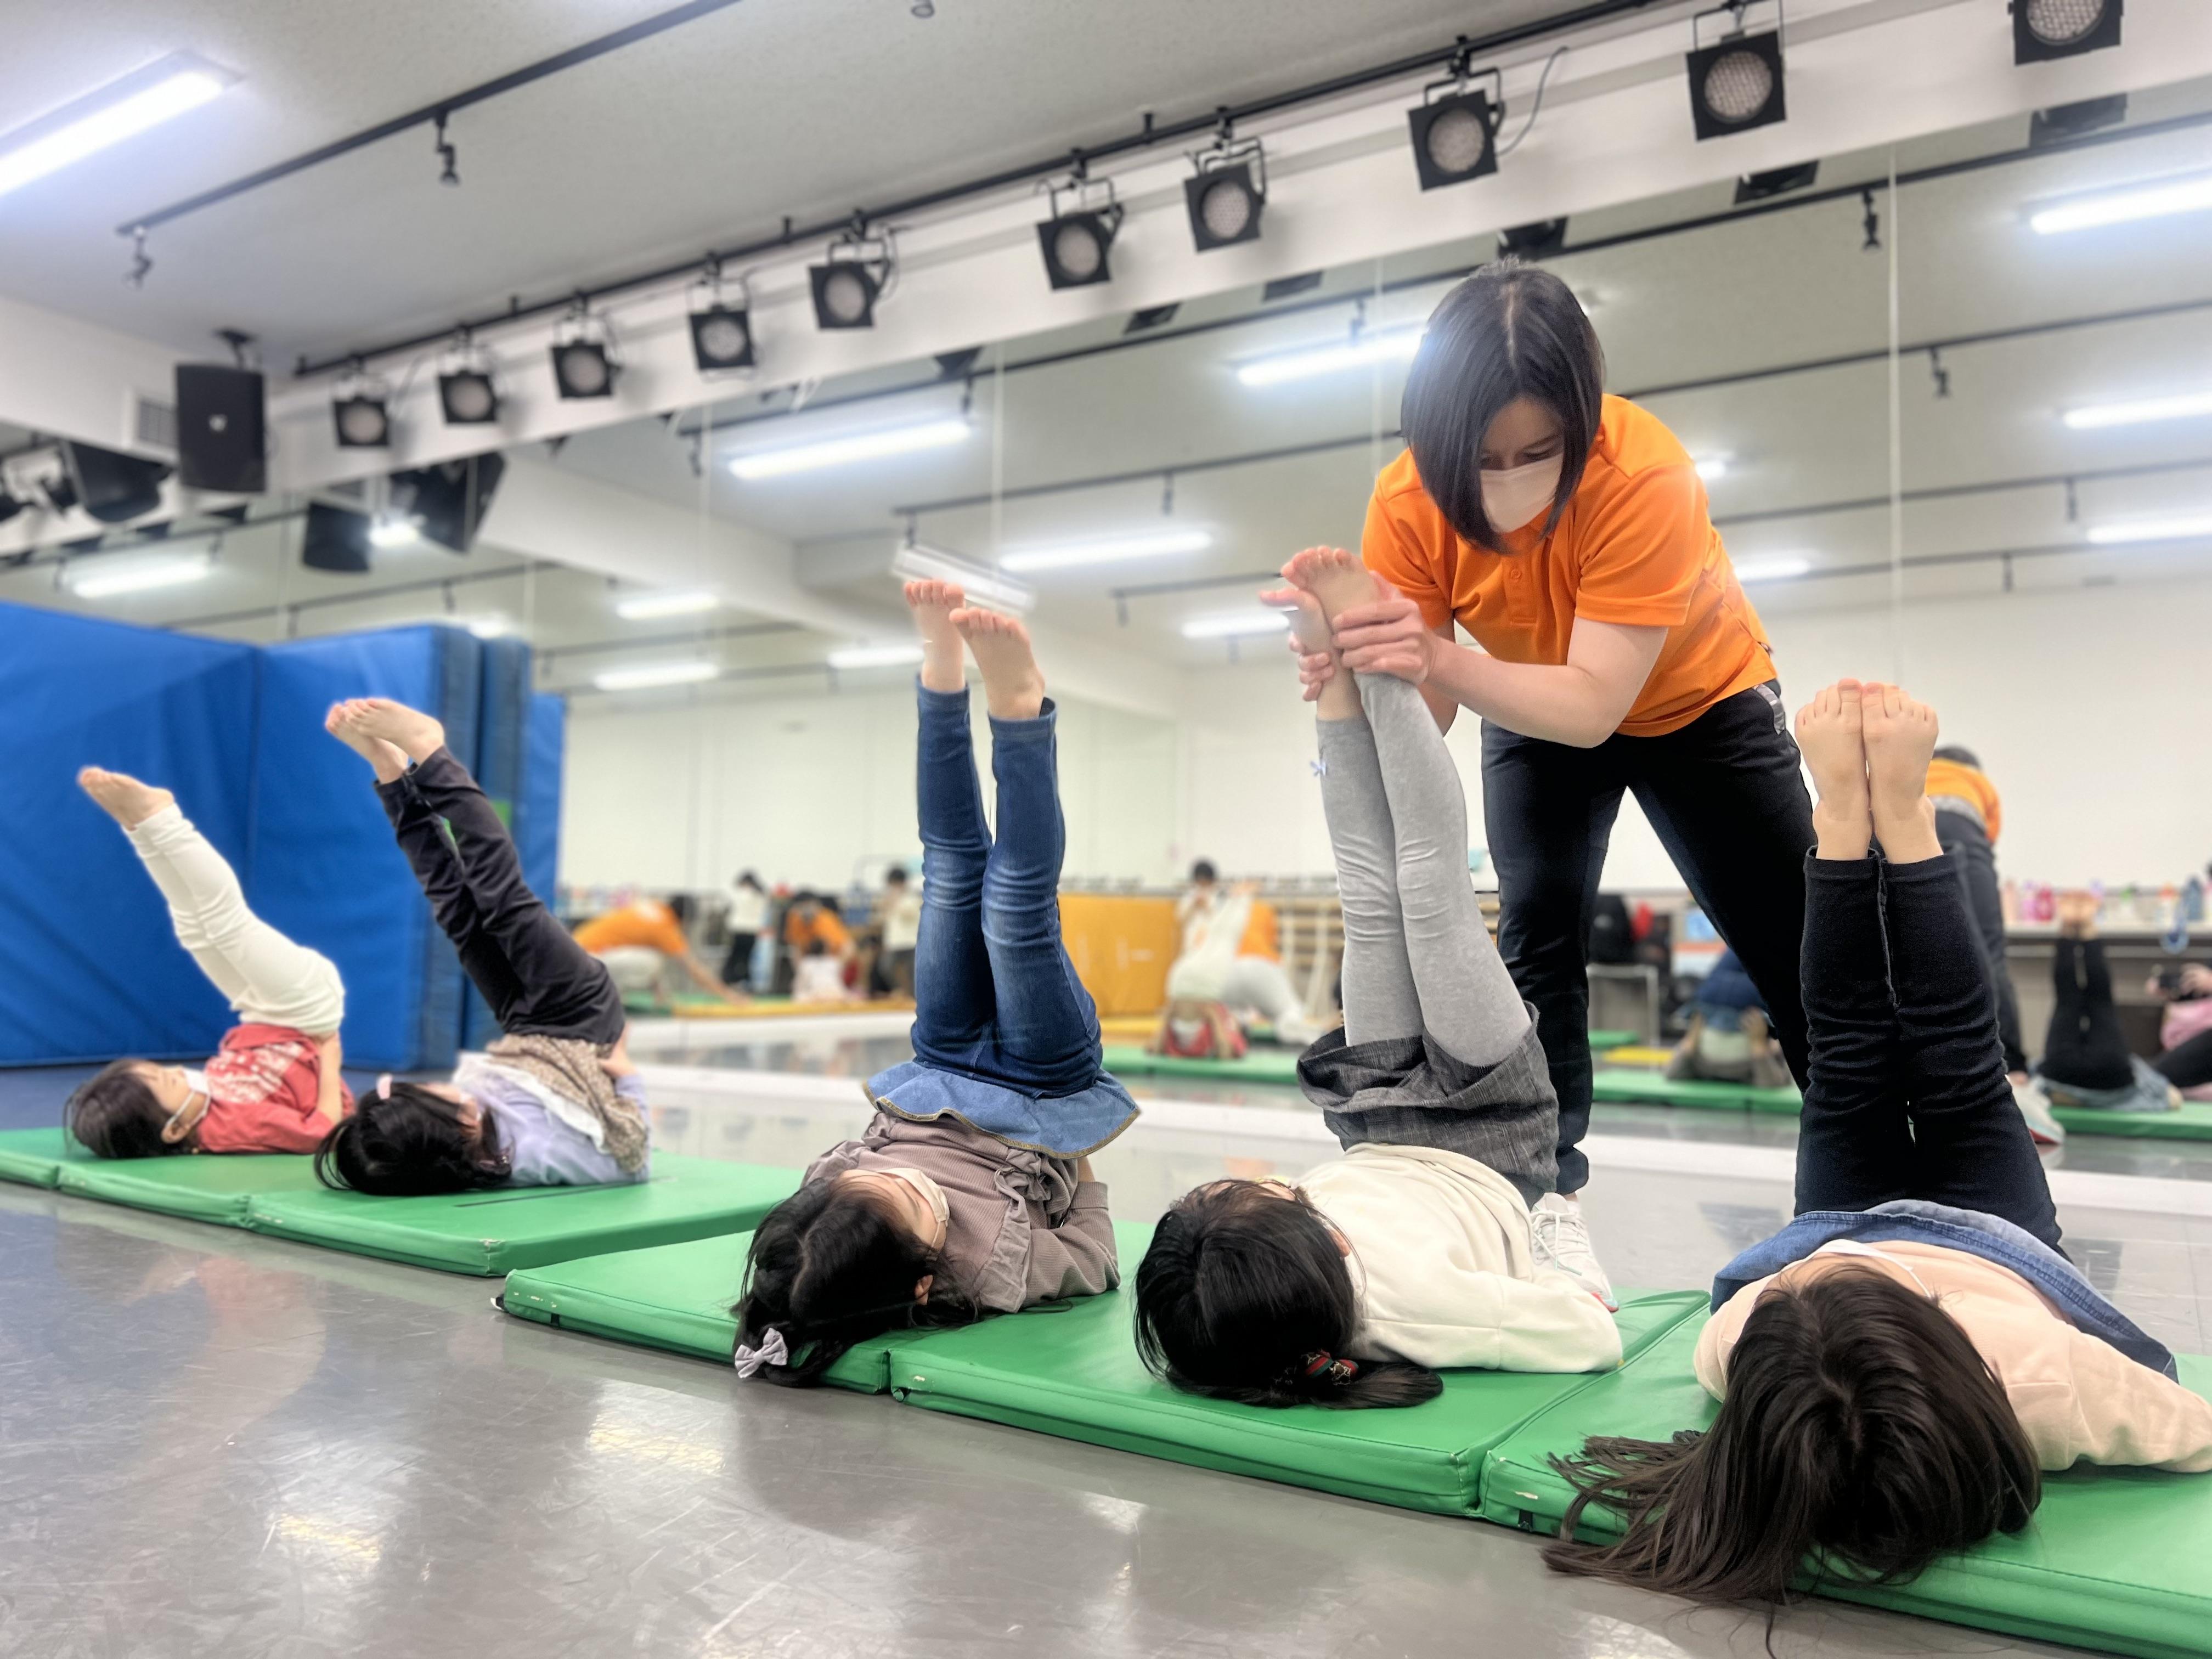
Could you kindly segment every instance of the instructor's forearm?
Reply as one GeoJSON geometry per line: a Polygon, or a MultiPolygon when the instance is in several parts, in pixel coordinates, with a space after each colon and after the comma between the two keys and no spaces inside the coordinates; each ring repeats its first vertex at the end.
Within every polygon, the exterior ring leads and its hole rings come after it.
{"type": "Polygon", "coordinates": [[[1506,662],[1467,647],[1439,641],[1424,690],[1431,694],[1432,708],[1438,693],[1516,733],[1580,748],[1595,747],[1614,732],[1626,710],[1615,707],[1616,698],[1589,673],[1573,665],[1542,665],[1506,662]]]}

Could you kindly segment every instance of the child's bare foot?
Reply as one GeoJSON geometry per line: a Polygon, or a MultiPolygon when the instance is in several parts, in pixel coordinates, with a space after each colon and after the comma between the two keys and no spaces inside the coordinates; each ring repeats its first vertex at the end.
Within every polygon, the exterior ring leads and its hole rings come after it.
{"type": "Polygon", "coordinates": [[[445,733],[441,723],[429,716],[398,702],[385,698],[372,697],[352,700],[347,705],[350,718],[356,720],[363,733],[392,743],[410,758],[420,763],[445,745],[445,733]]]}
{"type": "Polygon", "coordinates": [[[124,829],[135,828],[155,813],[173,804],[174,797],[170,790],[148,785],[126,775],[88,766],[79,772],[77,781],[85,792],[124,829]]]}
{"type": "Polygon", "coordinates": [[[369,762],[379,783],[392,783],[404,775],[409,762],[406,754],[389,741],[368,734],[361,723],[359,699],[333,703],[326,714],[325,731],[369,762]]]}
{"type": "Polygon", "coordinates": [[[2061,935],[2081,939],[2094,938],[2100,902],[2096,894],[2085,890],[2069,890],[2059,892],[2055,897],[2055,915],[2061,935]]]}
{"type": "Polygon", "coordinates": [[[1868,856],[1873,831],[1862,719],[1862,687],[1858,681],[1846,678],[1820,690],[1796,714],[1796,740],[1814,781],[1817,796],[1813,817],[1820,841],[1816,856],[1824,860],[1861,860],[1868,856]]]}
{"type": "Polygon", "coordinates": [[[1282,568],[1281,575],[1293,586],[1311,593],[1331,622],[1346,609],[1373,601],[1379,596],[1374,578],[1355,554],[1338,548],[1314,547],[1297,554],[1282,568]]]}
{"type": "Polygon", "coordinates": [[[983,681],[988,713],[996,720],[1014,720],[1035,719],[1042,713],[1045,682],[1036,661],[1025,628],[1015,618],[981,608],[963,608],[951,613],[950,622],[965,641],[978,665],[983,681]]]}
{"type": "Polygon", "coordinates": [[[1297,651],[1303,655],[1328,655],[1336,671],[1321,687],[1316,707],[1317,718],[1329,721],[1362,717],[1356,680],[1343,668],[1334,646],[1332,632],[1317,599],[1302,588],[1292,586],[1261,592],[1260,603],[1285,611],[1291,617],[1291,629],[1297,651]]]}
{"type": "Polygon", "coordinates": [[[1875,832],[1890,863],[1906,864],[1942,856],[1942,849],[1935,832],[1933,809],[1925,794],[1926,775],[1939,732],[1936,713],[1893,685],[1868,682],[1863,692],[1863,720],[1875,832]]]}
{"type": "Polygon", "coordinates": [[[951,620],[953,612],[965,607],[964,592],[957,584],[933,580],[907,581],[903,592],[923,643],[924,657],[920,677],[923,687],[934,691],[957,692],[965,689],[963,639],[951,620]]]}

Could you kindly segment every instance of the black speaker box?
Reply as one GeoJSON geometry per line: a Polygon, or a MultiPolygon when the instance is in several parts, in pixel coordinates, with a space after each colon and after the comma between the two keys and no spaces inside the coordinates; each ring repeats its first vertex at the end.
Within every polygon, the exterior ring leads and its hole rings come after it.
{"type": "Polygon", "coordinates": [[[301,547],[301,563],[307,568],[332,573],[364,574],[371,569],[370,521],[367,514],[313,501],[309,507],[301,547]]]}
{"type": "Polygon", "coordinates": [[[187,488],[220,492],[258,494],[267,490],[264,376],[258,372],[226,365],[178,364],[175,374],[180,479],[187,488]]]}
{"type": "Polygon", "coordinates": [[[85,444],[65,441],[60,446],[67,474],[75,489],[77,501],[89,516],[104,523],[121,523],[157,509],[161,504],[161,483],[171,472],[166,465],[85,444]]]}

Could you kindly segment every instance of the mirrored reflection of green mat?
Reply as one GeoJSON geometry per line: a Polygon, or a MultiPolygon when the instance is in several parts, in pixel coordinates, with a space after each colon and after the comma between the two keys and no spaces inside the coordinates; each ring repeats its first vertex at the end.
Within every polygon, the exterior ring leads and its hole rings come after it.
{"type": "Polygon", "coordinates": [[[1700,1080],[1674,1080],[1654,1072],[1620,1067],[1599,1067],[1593,1075],[1593,1098],[1600,1102],[1753,1111],[1796,1116],[1800,1109],[1801,1097],[1794,1086],[1764,1089],[1741,1085],[1700,1080]]]}
{"type": "Polygon", "coordinates": [[[641,1185],[494,1188],[430,1197],[389,1198],[319,1188],[253,1200],[245,1225],[256,1232],[445,1271],[488,1275],[575,1258],[747,1231],[799,1185],[800,1171],[663,1153],[654,1156],[653,1179],[641,1185]]]}
{"type": "Polygon", "coordinates": [[[1286,1049],[1255,1049],[1241,1059],[1206,1059],[1151,1054],[1137,1045],[1107,1045],[1103,1055],[1106,1070],[1117,1076],[1176,1076],[1204,1079],[1207,1080],[1296,1086],[1297,1053],[1286,1049]]]}
{"type": "MultiPolygon", "coordinates": [[[[1601,1379],[1601,1374],[1544,1375],[1465,1370],[1448,1373],[1443,1396],[1410,1409],[1335,1411],[1310,1406],[1273,1411],[1177,1393],[1145,1370],[1135,1352],[1126,1291],[1077,1302],[1065,1314],[1038,1310],[896,1346],[890,1356],[892,1395],[905,1403],[1206,1468],[1432,1513],[1476,1514],[1485,1454],[1524,1419],[1601,1379]]],[[[1626,1352],[1638,1352],[1705,1304],[1699,1292],[1624,1293],[1620,1318],[1626,1352]]],[[[1121,1231],[1124,1280],[1133,1276],[1142,1247],[1121,1231]]]]}
{"type": "Polygon", "coordinates": [[[1589,1047],[1594,1051],[1601,1051],[1628,1046],[1638,1042],[1637,1034],[1629,1030],[1599,1028],[1590,1030],[1588,1034],[1589,1047]]]}
{"type": "MultiPolygon", "coordinates": [[[[2045,1477],[2044,1500],[2030,1528],[2017,1537],[2000,1537],[1936,1567],[1910,1585],[1822,1592],[1906,1613],[2026,1638],[2156,1659],[2212,1653],[2212,1475],[2083,1468],[2045,1477]]],[[[1488,1454],[1481,1513],[1488,1519],[1547,1534],[1555,1531],[1571,1496],[1567,1484],[1549,1468],[1549,1456],[1575,1450],[1591,1434],[1660,1440],[1710,1421],[1712,1407],[1690,1369],[1701,1318],[1693,1318],[1671,1330],[1630,1364],[1524,1422],[1488,1454]]],[[[2200,1393],[2212,1394],[2212,1358],[2182,1358],[2183,1381],[2200,1393]]],[[[1616,1534],[1604,1511],[1585,1511],[1584,1535],[1601,1539],[1616,1534]]]]}
{"type": "Polygon", "coordinates": [[[2053,1106],[2053,1115],[2068,1132],[2100,1136],[2201,1140],[2212,1139],[2212,1102],[2185,1101],[2177,1110],[2154,1113],[2132,1113],[2053,1106]]]}

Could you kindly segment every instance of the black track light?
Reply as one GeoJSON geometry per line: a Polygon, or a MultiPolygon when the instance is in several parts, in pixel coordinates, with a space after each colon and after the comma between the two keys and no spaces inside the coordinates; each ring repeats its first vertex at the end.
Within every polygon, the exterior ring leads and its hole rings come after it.
{"type": "Polygon", "coordinates": [[[1123,209],[1115,198],[1111,181],[1089,181],[1079,173],[1066,185],[1050,190],[1051,216],[1036,226],[1050,287],[1058,290],[1110,282],[1109,249],[1123,219],[1123,209]],[[1073,196],[1073,205],[1062,210],[1062,195],[1073,196]]]}
{"type": "Polygon", "coordinates": [[[2047,61],[2121,45],[2123,0],[2008,0],[2014,27],[2015,64],[2047,61]]]}
{"type": "Polygon", "coordinates": [[[1214,149],[1193,154],[1194,176],[1185,180],[1187,208],[1197,251],[1203,252],[1258,239],[1267,193],[1264,153],[1259,140],[1234,143],[1225,118],[1214,149]]]}
{"type": "Polygon", "coordinates": [[[690,323],[696,366],[702,374],[753,368],[756,362],[755,345],[750,323],[750,308],[734,307],[718,301],[690,313],[690,323]]]}
{"type": "Polygon", "coordinates": [[[888,232],[871,237],[865,224],[856,218],[851,230],[829,246],[824,263],[809,268],[817,326],[825,330],[872,329],[874,307],[890,289],[896,271],[896,257],[888,232]]]}
{"type": "Polygon", "coordinates": [[[490,361],[465,330],[452,341],[441,363],[437,379],[443,419],[447,425],[495,424],[499,418],[501,402],[490,361]]]}
{"type": "Polygon", "coordinates": [[[1737,179],[1733,199],[1735,206],[1760,201],[1812,185],[1817,179],[1819,164],[1818,161],[1743,175],[1737,179]]]}
{"type": "Polygon", "coordinates": [[[550,353],[559,395],[562,399],[586,399],[611,397],[621,367],[604,325],[591,314],[581,298],[557,330],[550,353]]]}
{"type": "Polygon", "coordinates": [[[331,403],[336,442],[340,448],[388,448],[392,433],[388,405],[388,389],[382,380],[363,376],[357,368],[340,381],[331,403]]]}
{"type": "Polygon", "coordinates": [[[1687,80],[1696,137],[1700,141],[1744,131],[1786,119],[1778,0],[1777,28],[1754,34],[1743,32],[1743,14],[1752,0],[1735,0],[1692,18],[1693,49],[1687,56],[1687,80]],[[1701,21],[1723,15],[1732,20],[1729,32],[1712,46],[1697,46],[1701,21]]]}
{"type": "Polygon", "coordinates": [[[1492,81],[1492,91],[1468,88],[1471,72],[1464,56],[1455,60],[1451,76],[1425,87],[1422,104],[1407,111],[1413,152],[1422,191],[1433,190],[1498,172],[1496,137],[1504,115],[1501,72],[1494,68],[1481,72],[1492,81]],[[1434,96],[1443,88],[1451,88],[1443,97],[1434,96]]]}

